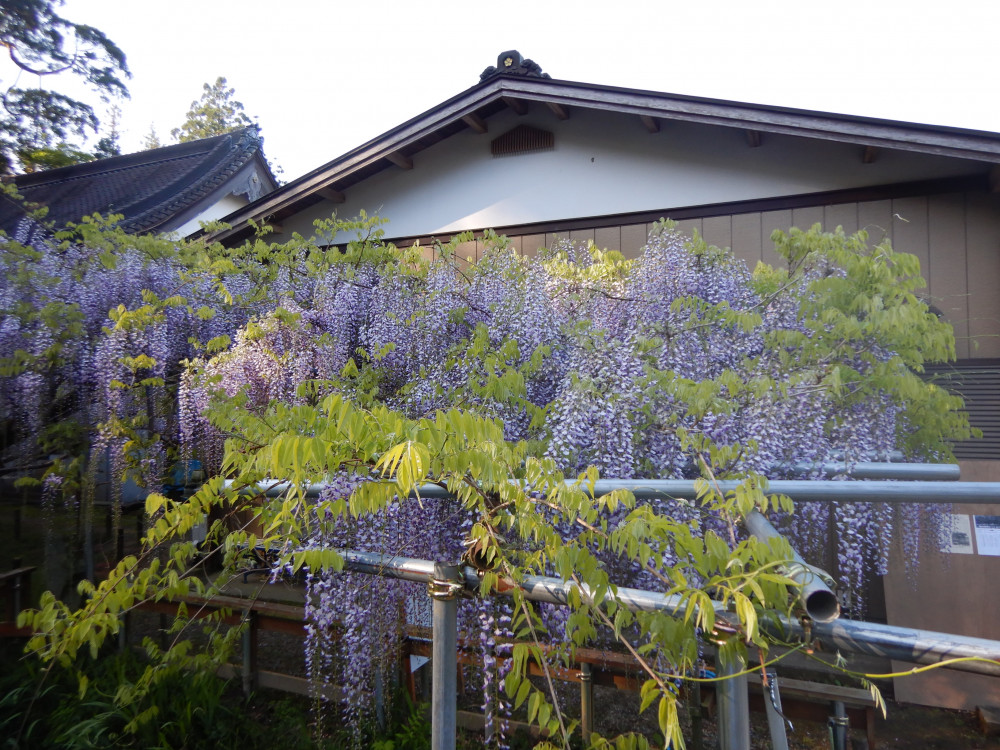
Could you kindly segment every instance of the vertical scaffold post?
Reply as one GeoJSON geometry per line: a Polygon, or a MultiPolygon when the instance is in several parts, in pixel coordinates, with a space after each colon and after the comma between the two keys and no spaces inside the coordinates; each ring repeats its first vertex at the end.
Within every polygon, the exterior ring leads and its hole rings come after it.
{"type": "Polygon", "coordinates": [[[746,675],[734,676],[743,671],[744,666],[739,659],[731,657],[723,658],[721,652],[718,661],[718,677],[723,678],[718,684],[717,692],[718,698],[718,727],[719,747],[725,750],[750,750],[748,681],[746,675]]]}
{"type": "Polygon", "coordinates": [[[434,563],[434,579],[428,584],[428,594],[433,599],[432,650],[432,750],[454,750],[456,745],[457,693],[457,595],[462,588],[459,566],[445,563],[434,563]]]}
{"type": "Polygon", "coordinates": [[[767,684],[764,688],[764,702],[770,731],[772,750],[788,750],[788,744],[783,713],[780,696],[777,674],[769,668],[766,672],[767,684]]]}
{"type": "Polygon", "coordinates": [[[847,741],[849,726],[849,720],[847,716],[844,703],[840,701],[833,701],[833,716],[831,716],[829,721],[831,737],[831,742],[833,750],[846,750],[847,741]]]}
{"type": "Polygon", "coordinates": [[[252,609],[244,612],[245,628],[242,635],[242,685],[245,696],[250,696],[257,688],[257,662],[258,620],[256,612],[252,609]]]}
{"type": "Polygon", "coordinates": [[[579,677],[581,682],[580,686],[581,696],[581,729],[583,742],[589,745],[591,738],[591,734],[593,730],[593,689],[591,664],[582,661],[579,677]]]}

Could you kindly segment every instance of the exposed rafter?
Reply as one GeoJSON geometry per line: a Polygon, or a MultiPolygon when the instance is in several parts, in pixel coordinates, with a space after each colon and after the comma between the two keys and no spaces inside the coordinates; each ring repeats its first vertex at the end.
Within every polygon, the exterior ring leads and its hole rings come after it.
{"type": "Polygon", "coordinates": [[[388,153],[385,156],[386,159],[397,166],[403,169],[409,170],[413,168],[413,162],[411,158],[397,151],[388,153]]]}
{"type": "Polygon", "coordinates": [[[520,116],[527,114],[528,110],[528,104],[523,100],[507,96],[503,96],[502,99],[504,103],[520,116]]]}
{"type": "Polygon", "coordinates": [[[660,130],[660,123],[657,118],[647,115],[640,115],[640,119],[645,128],[651,133],[658,133],[660,130]]]}
{"type": "Polygon", "coordinates": [[[560,120],[569,120],[569,112],[567,108],[560,104],[555,102],[546,102],[549,108],[556,116],[560,120]]]}
{"type": "Polygon", "coordinates": [[[1000,165],[996,165],[991,170],[989,176],[989,181],[992,192],[1000,192],[1000,165]]]}
{"type": "Polygon", "coordinates": [[[870,164],[876,161],[879,155],[879,150],[875,147],[870,145],[865,147],[862,153],[862,162],[865,164],[870,164]]]}
{"type": "Polygon", "coordinates": [[[752,148],[756,148],[762,145],[762,135],[760,131],[749,129],[745,131],[748,145],[752,148]]]}
{"type": "Polygon", "coordinates": [[[461,118],[470,128],[478,133],[483,134],[488,133],[488,125],[486,121],[475,113],[470,113],[461,118]]]}
{"type": "Polygon", "coordinates": [[[345,194],[330,187],[323,187],[316,191],[319,196],[332,203],[339,204],[344,203],[346,199],[345,194]]]}

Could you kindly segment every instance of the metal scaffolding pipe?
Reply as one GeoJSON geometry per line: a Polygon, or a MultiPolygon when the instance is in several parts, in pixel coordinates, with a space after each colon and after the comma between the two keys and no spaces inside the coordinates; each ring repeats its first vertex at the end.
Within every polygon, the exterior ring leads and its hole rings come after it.
{"type": "Polygon", "coordinates": [[[772,669],[765,669],[764,673],[768,684],[763,685],[765,710],[768,721],[772,750],[788,750],[787,735],[785,729],[785,720],[782,708],[777,673],[772,669]]]}
{"type": "MultiPolygon", "coordinates": [[[[762,619],[761,627],[770,634],[783,639],[807,638],[823,651],[874,655],[921,665],[935,664],[948,659],[961,658],[985,659],[989,661],[968,661],[950,665],[952,669],[1000,677],[1000,641],[894,626],[840,619],[828,623],[810,622],[808,634],[802,622],[781,616],[771,621],[762,619]]],[[[428,582],[434,577],[434,564],[429,561],[352,551],[343,553],[347,569],[406,580],[428,582]]],[[[676,615],[684,614],[681,597],[620,586],[615,595],[618,602],[634,611],[661,611],[676,615]]],[[[519,584],[528,599],[563,605],[568,603],[570,592],[576,585],[553,577],[528,576],[519,584]]],[[[480,581],[476,569],[466,566],[460,571],[467,591],[478,591],[480,581]]],[[[731,618],[732,614],[717,606],[717,618],[731,618]]]]}
{"type": "MultiPolygon", "coordinates": [[[[875,502],[935,504],[1000,504],[1000,482],[875,481],[795,480],[771,480],[766,494],[784,494],[797,501],[875,502]]],[[[694,499],[696,495],[694,480],[597,480],[594,493],[601,495],[616,489],[629,489],[640,499],[674,498],[694,499]]],[[[734,480],[724,480],[717,483],[723,492],[734,490],[740,483],[734,480]]]]}
{"type": "MultiPolygon", "coordinates": [[[[801,586],[799,599],[805,612],[816,622],[829,622],[840,616],[840,606],[836,595],[831,589],[827,582],[831,577],[820,569],[810,565],[793,549],[793,563],[783,566],[786,575],[801,586]]],[[[748,531],[755,537],[765,543],[782,537],[765,516],[755,509],[743,519],[748,531]]]]}
{"type": "Polygon", "coordinates": [[[775,466],[775,469],[798,475],[814,472],[827,476],[846,475],[855,480],[884,480],[957,481],[961,478],[959,464],[905,463],[879,462],[859,462],[852,464],[845,462],[834,462],[828,461],[821,463],[799,463],[775,466]]]}
{"type": "Polygon", "coordinates": [[[581,670],[579,674],[580,682],[581,704],[581,713],[580,724],[582,737],[583,741],[589,745],[593,729],[593,690],[591,665],[585,662],[581,664],[581,670]]]}
{"type": "Polygon", "coordinates": [[[723,678],[716,687],[718,706],[718,731],[719,747],[726,750],[750,750],[750,740],[748,681],[746,674],[738,674],[746,667],[740,660],[731,658],[722,658],[722,653],[717,661],[718,676],[723,678]]]}
{"type": "MultiPolygon", "coordinates": [[[[952,482],[923,480],[907,481],[879,480],[851,481],[827,480],[769,480],[767,494],[784,494],[796,501],[880,502],[893,504],[904,503],[929,504],[1000,504],[1000,482],[952,482]]],[[[697,496],[695,480],[603,479],[595,483],[595,495],[600,496],[615,490],[628,489],[639,499],[647,500],[676,498],[693,499],[697,496]]],[[[448,498],[450,494],[447,489],[435,484],[420,485],[417,491],[422,498],[448,498]]],[[[265,482],[258,485],[262,493],[268,496],[279,496],[290,489],[287,482],[265,482]]],[[[316,497],[327,485],[323,483],[313,483],[304,488],[308,497],[316,497]]],[[[717,483],[721,492],[728,492],[737,488],[741,482],[734,480],[722,480],[717,483]]]]}
{"type": "MultiPolygon", "coordinates": [[[[905,463],[905,457],[902,451],[894,450],[875,455],[875,458],[882,462],[901,463],[905,463]]],[[[846,460],[847,454],[843,451],[835,451],[830,454],[830,459],[837,461],[846,460]]]]}
{"type": "Polygon", "coordinates": [[[459,566],[442,563],[433,563],[433,577],[428,584],[428,594],[433,599],[432,630],[433,635],[432,652],[432,750],[456,750],[457,692],[457,595],[462,589],[459,566]]]}

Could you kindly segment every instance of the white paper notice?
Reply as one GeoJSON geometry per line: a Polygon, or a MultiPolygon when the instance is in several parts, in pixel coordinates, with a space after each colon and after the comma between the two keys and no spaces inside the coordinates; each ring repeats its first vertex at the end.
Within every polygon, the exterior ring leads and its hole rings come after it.
{"type": "Polygon", "coordinates": [[[954,554],[973,554],[971,520],[970,515],[960,514],[950,514],[951,525],[941,549],[942,552],[954,554]]]}
{"type": "Polygon", "coordinates": [[[430,661],[429,657],[411,654],[409,657],[410,661],[410,672],[415,672],[430,661]]]}
{"type": "Polygon", "coordinates": [[[976,515],[974,517],[977,548],[979,555],[1000,556],[1000,516],[984,516],[976,515]]]}

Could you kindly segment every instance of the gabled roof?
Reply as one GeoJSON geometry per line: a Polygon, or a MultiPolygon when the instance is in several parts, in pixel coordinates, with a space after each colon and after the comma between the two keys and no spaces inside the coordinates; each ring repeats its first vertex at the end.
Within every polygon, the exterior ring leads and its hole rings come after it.
{"type": "MultiPolygon", "coordinates": [[[[132,233],[168,231],[179,225],[178,218],[222,188],[253,161],[269,183],[252,195],[251,200],[278,186],[262,155],[262,141],[256,126],[250,126],[230,133],[155,149],[19,176],[12,180],[17,190],[29,203],[48,207],[47,220],[60,227],[94,213],[124,215],[119,226],[132,233]]],[[[9,231],[24,215],[22,207],[7,198],[0,201],[0,226],[9,231]]]]}
{"type": "Polygon", "coordinates": [[[247,219],[280,221],[322,200],[344,202],[344,194],[354,185],[385,169],[412,168],[412,156],[463,130],[488,131],[490,117],[507,108],[523,114],[529,103],[542,104],[558,119],[568,119],[576,108],[608,111],[638,118],[649,131],[658,132],[662,121],[679,121],[746,130],[751,145],[763,133],[779,134],[957,158],[988,164],[1000,164],[1000,134],[994,133],[680,95],[552,79],[530,60],[523,60],[515,50],[500,54],[496,67],[487,68],[475,86],[291,182],[276,191],[222,219],[233,228],[214,235],[217,240],[235,240],[247,232],[247,219]]]}

